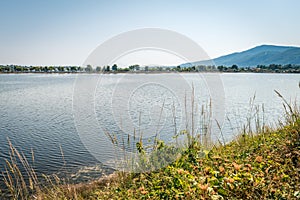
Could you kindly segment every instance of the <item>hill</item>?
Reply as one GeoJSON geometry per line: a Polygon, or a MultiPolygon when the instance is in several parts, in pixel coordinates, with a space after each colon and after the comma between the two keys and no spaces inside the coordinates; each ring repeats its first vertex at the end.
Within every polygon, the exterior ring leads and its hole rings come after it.
{"type": "MultiPolygon", "coordinates": [[[[226,55],[210,60],[201,61],[193,62],[192,65],[207,65],[213,62],[217,66],[222,65],[227,66],[231,66],[235,64],[241,67],[255,67],[258,65],[283,64],[281,65],[292,64],[300,64],[300,47],[286,46],[265,45],[261,45],[247,50],[246,51],[238,52],[226,55]]],[[[186,66],[188,64],[183,64],[182,67],[186,66]]]]}

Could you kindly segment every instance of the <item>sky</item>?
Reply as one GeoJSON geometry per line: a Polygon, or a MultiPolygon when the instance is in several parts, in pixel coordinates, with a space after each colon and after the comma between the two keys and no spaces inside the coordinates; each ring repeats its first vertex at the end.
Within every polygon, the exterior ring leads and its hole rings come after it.
{"type": "MultiPolygon", "coordinates": [[[[261,44],[269,44],[293,46],[300,46],[300,27],[299,23],[300,17],[300,0],[254,0],[250,1],[226,0],[212,0],[208,1],[196,0],[179,1],[175,0],[153,0],[149,1],[137,0],[40,0],[0,0],[0,64],[43,65],[82,65],[95,48],[112,37],[128,31],[144,28],[160,28],[174,31],[184,35],[191,39],[204,49],[210,58],[214,58],[231,53],[242,51],[261,44]]],[[[164,56],[158,56],[152,61],[143,61],[143,56],[136,56],[138,64],[175,64],[180,61],[175,58],[164,63],[164,56]]],[[[131,61],[125,62],[136,62],[131,54],[131,61]]]]}

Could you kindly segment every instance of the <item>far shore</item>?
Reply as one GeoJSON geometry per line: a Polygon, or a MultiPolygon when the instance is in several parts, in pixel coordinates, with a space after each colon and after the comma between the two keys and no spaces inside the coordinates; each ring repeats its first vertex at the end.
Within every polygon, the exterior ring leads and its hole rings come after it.
{"type": "Polygon", "coordinates": [[[99,72],[0,72],[0,74],[123,74],[127,73],[128,74],[164,74],[181,73],[185,74],[200,73],[256,73],[275,74],[296,74],[300,73],[300,69],[299,71],[119,71],[99,72]]]}

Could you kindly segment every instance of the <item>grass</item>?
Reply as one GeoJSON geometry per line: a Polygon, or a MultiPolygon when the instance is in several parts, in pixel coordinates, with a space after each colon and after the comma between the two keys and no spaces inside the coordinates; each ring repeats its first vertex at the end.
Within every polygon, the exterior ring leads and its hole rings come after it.
{"type": "Polygon", "coordinates": [[[155,172],[138,174],[128,174],[125,180],[121,183],[117,183],[100,189],[96,189],[89,193],[89,196],[84,196],[84,198],[97,199],[300,199],[300,179],[299,175],[300,165],[300,119],[295,122],[277,130],[267,130],[265,133],[253,136],[243,135],[236,140],[224,146],[215,147],[203,157],[199,156],[199,149],[196,145],[186,151],[182,157],[172,164],[162,169],[155,172]]]}
{"type": "MultiPolygon", "coordinates": [[[[278,92],[279,97],[283,99],[286,117],[284,122],[279,122],[278,128],[272,129],[265,126],[256,128],[257,132],[244,130],[235,140],[225,145],[216,145],[209,151],[203,151],[203,147],[199,140],[193,139],[180,158],[163,168],[151,172],[135,173],[118,172],[100,180],[86,184],[68,185],[56,177],[47,177],[48,186],[40,186],[38,180],[32,178],[31,182],[25,182],[18,170],[14,156],[7,163],[8,167],[4,175],[6,184],[10,190],[12,199],[135,199],[300,199],[300,115],[297,105],[290,106],[278,92]]],[[[24,161],[29,177],[36,177],[34,170],[27,165],[26,159],[11,145],[12,151],[17,158],[24,161]]],[[[160,145],[167,152],[171,148],[166,145],[160,145]]]]}

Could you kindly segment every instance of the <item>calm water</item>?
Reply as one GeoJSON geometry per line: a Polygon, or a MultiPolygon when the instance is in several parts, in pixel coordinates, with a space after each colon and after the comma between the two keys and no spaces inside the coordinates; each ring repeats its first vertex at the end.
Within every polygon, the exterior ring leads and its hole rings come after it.
{"type": "MultiPolygon", "coordinates": [[[[217,80],[215,86],[213,81],[208,84],[201,75],[195,74],[174,75],[170,74],[157,74],[149,75],[145,74],[115,75],[79,75],[84,81],[75,83],[76,75],[22,74],[0,75],[0,170],[4,169],[4,159],[9,158],[7,138],[29,158],[33,149],[35,156],[34,165],[38,172],[49,174],[63,169],[73,174],[73,178],[81,177],[88,178],[94,175],[100,175],[106,171],[99,171],[101,163],[90,154],[89,150],[82,141],[82,134],[80,127],[82,121],[73,120],[83,116],[87,118],[92,116],[85,116],[85,109],[90,103],[76,101],[80,96],[78,92],[82,92],[82,96],[89,88],[90,84],[97,83],[93,91],[93,106],[97,127],[103,131],[118,133],[123,132],[130,134],[135,132],[152,133],[147,137],[150,138],[159,133],[161,138],[168,140],[175,130],[175,123],[177,131],[186,128],[191,121],[184,115],[186,110],[185,103],[190,107],[192,86],[195,91],[195,110],[201,110],[203,106],[208,108],[210,96],[214,96],[214,117],[225,114],[220,119],[231,118],[231,123],[224,121],[222,131],[227,142],[232,139],[238,128],[245,120],[249,111],[249,99],[255,95],[255,105],[264,105],[265,122],[271,124],[281,117],[283,112],[281,99],[273,92],[277,90],[288,100],[299,102],[300,90],[298,86],[300,79],[300,75],[294,74],[230,74],[220,74],[220,79],[223,83],[223,88],[217,80]],[[97,82],[88,82],[96,78],[97,82]],[[75,106],[82,106],[84,109],[79,109],[75,106]]],[[[195,132],[200,131],[201,119],[198,119],[200,112],[195,117],[195,132]]],[[[215,138],[219,137],[216,132],[215,138]]]]}

